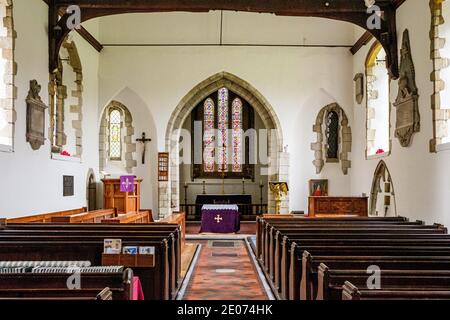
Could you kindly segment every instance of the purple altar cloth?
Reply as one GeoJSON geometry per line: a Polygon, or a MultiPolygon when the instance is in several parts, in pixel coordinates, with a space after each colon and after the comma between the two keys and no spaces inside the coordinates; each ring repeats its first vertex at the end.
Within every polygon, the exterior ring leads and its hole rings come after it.
{"type": "Polygon", "coordinates": [[[202,209],[202,221],[200,233],[236,233],[240,231],[240,216],[237,210],[226,209],[214,210],[206,209],[202,209]]]}

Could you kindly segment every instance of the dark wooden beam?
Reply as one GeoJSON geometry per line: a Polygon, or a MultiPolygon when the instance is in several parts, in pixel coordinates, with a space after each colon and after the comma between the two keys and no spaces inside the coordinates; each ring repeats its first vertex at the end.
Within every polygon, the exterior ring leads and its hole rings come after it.
{"type": "MultiPolygon", "coordinates": [[[[127,13],[168,12],[176,11],[193,12],[208,12],[212,10],[224,10],[263,13],[271,13],[282,16],[294,16],[317,17],[349,22],[366,29],[369,16],[364,0],[335,0],[329,1],[307,0],[244,0],[126,0],[48,0],[51,10],[57,11],[72,5],[77,5],[81,8],[83,21],[104,16],[127,13]]],[[[391,77],[398,78],[398,64],[396,20],[394,0],[377,0],[376,4],[380,7],[383,13],[383,17],[380,30],[368,30],[383,46],[387,53],[387,64],[391,77]]],[[[63,16],[58,22],[53,19],[50,30],[58,30],[53,36],[55,44],[51,49],[56,51],[51,54],[50,68],[55,68],[57,64],[57,54],[64,38],[70,32],[66,25],[67,17],[63,16]]]]}
{"type": "Polygon", "coordinates": [[[370,32],[366,31],[357,41],[350,50],[350,52],[354,55],[364,46],[368,44],[374,37],[370,32]]]}
{"type": "Polygon", "coordinates": [[[77,33],[93,47],[96,51],[100,52],[103,50],[104,46],[88,31],[83,27],[80,28],[82,29],[76,29],[77,33]]]}

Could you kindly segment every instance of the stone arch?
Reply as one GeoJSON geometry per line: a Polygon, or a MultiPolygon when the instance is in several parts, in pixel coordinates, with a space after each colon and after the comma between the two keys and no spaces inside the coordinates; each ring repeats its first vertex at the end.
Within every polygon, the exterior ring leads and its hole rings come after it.
{"type": "Polygon", "coordinates": [[[116,109],[121,111],[123,121],[121,126],[124,131],[122,145],[123,151],[123,157],[122,161],[127,172],[131,174],[134,168],[137,167],[137,162],[134,158],[134,153],[136,153],[136,143],[134,143],[132,138],[135,132],[132,115],[128,108],[120,102],[113,100],[107,106],[104,110],[101,118],[99,134],[99,167],[100,171],[103,171],[107,163],[109,156],[109,115],[111,109],[116,109]]]}
{"type": "MultiPolygon", "coordinates": [[[[179,103],[172,114],[167,127],[166,134],[165,145],[166,151],[170,153],[170,173],[169,182],[159,182],[159,208],[161,216],[165,216],[171,213],[171,209],[175,210],[179,210],[180,199],[179,180],[179,153],[178,142],[180,138],[180,131],[184,122],[191,113],[195,106],[212,93],[224,87],[229,89],[248,101],[259,114],[266,128],[271,131],[269,138],[269,159],[270,163],[268,173],[269,181],[275,181],[280,180],[288,182],[288,170],[281,171],[280,168],[288,166],[289,159],[288,154],[283,152],[283,135],[280,123],[274,109],[264,96],[259,91],[246,81],[228,72],[220,72],[210,77],[193,88],[179,103]]],[[[287,197],[282,204],[282,210],[289,210],[289,199],[287,197]]],[[[275,204],[269,191],[269,207],[272,211],[275,207],[275,204]]]]}
{"type": "Polygon", "coordinates": [[[75,147],[76,153],[71,156],[81,158],[82,154],[82,120],[83,116],[82,112],[83,100],[83,71],[80,57],[75,42],[67,39],[62,46],[68,53],[67,63],[72,69],[75,75],[75,86],[70,93],[75,102],[69,106],[65,106],[65,101],[68,96],[67,87],[63,82],[63,67],[61,57],[59,59],[58,69],[54,73],[50,75],[49,92],[50,131],[49,136],[52,143],[52,153],[59,153],[67,142],[67,137],[64,126],[64,118],[65,108],[69,107],[69,112],[75,115],[75,119],[72,122],[72,128],[75,133],[75,147]]]}
{"type": "Polygon", "coordinates": [[[0,151],[5,151],[9,152],[13,151],[14,129],[16,120],[15,101],[17,98],[17,88],[15,85],[15,77],[17,74],[17,65],[14,59],[15,43],[17,36],[14,26],[13,11],[13,0],[0,0],[0,19],[2,19],[2,23],[0,23],[3,29],[4,36],[0,37],[0,41],[2,42],[2,47],[0,51],[1,58],[5,63],[4,73],[0,75],[1,83],[5,88],[5,96],[0,98],[0,151]]]}
{"type": "Polygon", "coordinates": [[[397,216],[395,194],[394,187],[391,175],[387,166],[385,162],[381,160],[378,165],[375,171],[372,186],[370,198],[370,205],[369,214],[372,216],[377,216],[377,209],[378,197],[380,193],[384,193],[384,206],[385,210],[384,215],[385,217],[389,211],[395,216],[397,216]],[[383,182],[384,186],[381,185],[383,182]]]}
{"type": "Polygon", "coordinates": [[[344,110],[336,103],[333,103],[326,106],[319,111],[313,130],[317,135],[317,141],[311,145],[311,149],[315,152],[315,159],[313,163],[316,168],[316,173],[320,174],[324,166],[325,166],[326,158],[323,151],[326,150],[326,142],[324,128],[324,122],[327,116],[330,112],[334,112],[338,114],[340,121],[340,131],[339,144],[340,148],[339,159],[344,175],[348,175],[348,169],[351,168],[351,162],[349,158],[349,153],[351,152],[352,144],[352,134],[348,118],[344,110]]]}

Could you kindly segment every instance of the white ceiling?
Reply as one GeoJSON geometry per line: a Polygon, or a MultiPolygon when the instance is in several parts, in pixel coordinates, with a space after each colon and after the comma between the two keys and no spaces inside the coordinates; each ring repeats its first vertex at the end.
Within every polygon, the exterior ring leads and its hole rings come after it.
{"type": "Polygon", "coordinates": [[[358,36],[362,33],[362,29],[351,24],[327,19],[299,17],[282,17],[269,14],[264,14],[226,11],[222,14],[219,10],[206,13],[187,13],[183,12],[161,13],[127,14],[104,17],[89,21],[83,25],[104,45],[111,44],[115,45],[128,44],[153,45],[158,44],[164,45],[215,44],[235,44],[258,45],[353,45],[358,36]]]}

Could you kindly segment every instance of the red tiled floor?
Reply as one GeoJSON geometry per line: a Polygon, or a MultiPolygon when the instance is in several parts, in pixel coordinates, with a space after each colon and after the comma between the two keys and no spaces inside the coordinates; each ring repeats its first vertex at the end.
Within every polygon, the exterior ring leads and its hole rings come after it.
{"type": "Polygon", "coordinates": [[[244,241],[240,241],[240,247],[228,248],[210,248],[207,241],[201,241],[202,247],[200,255],[194,272],[184,296],[184,300],[268,300],[267,295],[263,289],[250,256],[249,255],[244,241]],[[234,269],[234,273],[221,274],[216,272],[217,269],[234,269]],[[237,254],[237,256],[212,256],[212,253],[221,254],[237,254]]]}
{"type": "MultiPolygon", "coordinates": [[[[256,234],[256,222],[241,222],[241,229],[239,233],[239,234],[252,235],[256,234]]],[[[198,235],[200,231],[201,223],[197,222],[187,222],[186,229],[187,234],[191,234],[198,235]]]]}

